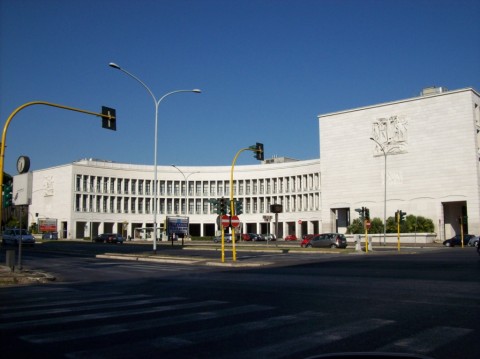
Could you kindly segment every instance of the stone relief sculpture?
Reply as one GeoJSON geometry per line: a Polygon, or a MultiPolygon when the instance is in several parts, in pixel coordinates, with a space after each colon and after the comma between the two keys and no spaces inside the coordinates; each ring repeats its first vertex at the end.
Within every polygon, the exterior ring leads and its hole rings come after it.
{"type": "Polygon", "coordinates": [[[53,176],[45,176],[44,179],[43,185],[43,189],[44,197],[51,196],[55,195],[54,194],[54,180],[53,176]]]}
{"type": "MultiPolygon", "coordinates": [[[[380,118],[373,122],[372,127],[372,137],[382,146],[386,154],[398,154],[407,152],[408,142],[408,133],[407,129],[408,125],[408,121],[404,118],[400,116],[392,116],[388,118],[380,118]]],[[[375,144],[374,156],[384,155],[381,148],[378,144],[375,144]]]]}

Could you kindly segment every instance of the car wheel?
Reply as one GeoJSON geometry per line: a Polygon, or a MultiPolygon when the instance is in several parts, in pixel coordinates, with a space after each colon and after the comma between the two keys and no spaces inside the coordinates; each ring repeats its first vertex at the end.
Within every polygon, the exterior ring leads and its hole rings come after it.
{"type": "Polygon", "coordinates": [[[450,244],[452,243],[449,242],[445,243],[445,245],[446,247],[450,247],[452,245],[450,244]]]}
{"type": "Polygon", "coordinates": [[[312,244],[307,244],[306,247],[308,248],[312,248],[312,244]]]}
{"type": "Polygon", "coordinates": [[[331,243],[330,248],[336,248],[338,247],[334,244],[332,244],[331,243]]]}

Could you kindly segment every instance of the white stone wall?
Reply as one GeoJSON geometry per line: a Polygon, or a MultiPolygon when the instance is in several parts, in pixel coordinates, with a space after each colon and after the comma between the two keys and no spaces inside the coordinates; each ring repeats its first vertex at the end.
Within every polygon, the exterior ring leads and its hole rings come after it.
{"type": "Polygon", "coordinates": [[[359,217],[354,209],[364,206],[370,208],[370,217],[380,217],[383,221],[385,158],[383,154],[375,155],[376,143],[369,138],[373,136],[372,125],[377,119],[397,116],[407,121],[406,130],[405,153],[387,155],[387,218],[393,215],[398,208],[410,214],[421,215],[434,220],[438,234],[446,230],[447,238],[460,228],[451,218],[445,218],[446,224],[444,229],[443,202],[467,201],[470,232],[480,234],[478,150],[475,108],[480,102],[478,93],[468,89],[422,97],[319,116],[322,183],[322,215],[324,230],[330,226],[330,208],[349,207],[352,214],[352,220],[359,217]]]}

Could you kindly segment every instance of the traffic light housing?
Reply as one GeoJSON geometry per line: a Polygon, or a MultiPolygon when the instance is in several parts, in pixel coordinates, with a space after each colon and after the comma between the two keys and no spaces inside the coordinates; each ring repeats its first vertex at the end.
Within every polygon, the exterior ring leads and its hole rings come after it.
{"type": "Polygon", "coordinates": [[[225,215],[227,212],[226,201],[224,197],[223,197],[219,199],[219,209],[220,215],[225,215]]]}
{"type": "Polygon", "coordinates": [[[264,147],[262,143],[258,143],[258,141],[255,146],[255,155],[254,157],[258,160],[264,161],[264,147]]]}
{"type": "Polygon", "coordinates": [[[235,200],[235,215],[239,215],[243,213],[243,202],[240,200],[235,200]]]}
{"type": "Polygon", "coordinates": [[[13,187],[11,182],[4,184],[3,189],[3,207],[6,208],[12,206],[12,195],[13,187]]]}
{"type": "Polygon", "coordinates": [[[365,213],[364,215],[366,220],[370,220],[369,208],[366,208],[365,206],[364,211],[365,209],[365,213]]]}
{"type": "Polygon", "coordinates": [[[395,213],[395,218],[397,223],[400,223],[405,221],[405,218],[406,212],[404,212],[401,210],[397,210],[395,213]]]}
{"type": "Polygon", "coordinates": [[[102,106],[102,128],[109,129],[115,131],[116,131],[116,110],[108,107],[102,106]]]}

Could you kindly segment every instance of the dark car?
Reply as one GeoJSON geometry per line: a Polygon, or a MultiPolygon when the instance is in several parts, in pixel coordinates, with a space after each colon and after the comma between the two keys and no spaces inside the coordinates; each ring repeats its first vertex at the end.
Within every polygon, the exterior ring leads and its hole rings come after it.
{"type": "Polygon", "coordinates": [[[311,240],[304,246],[308,247],[329,248],[347,248],[347,242],[346,238],[343,234],[335,233],[325,233],[323,234],[316,235],[311,238],[311,240]]]}
{"type": "MultiPolygon", "coordinates": [[[[461,236],[462,235],[458,234],[451,238],[444,241],[443,244],[444,245],[448,247],[453,247],[456,245],[462,245],[461,236]]],[[[463,235],[463,244],[466,245],[468,244],[469,240],[475,236],[470,234],[467,234],[463,235]]]]}
{"type": "Polygon", "coordinates": [[[262,235],[254,233],[247,233],[242,236],[242,239],[245,241],[264,241],[265,239],[262,235]]]}
{"type": "Polygon", "coordinates": [[[42,239],[44,239],[57,240],[58,238],[58,232],[46,232],[48,233],[43,233],[42,235],[42,239]]]}
{"type": "Polygon", "coordinates": [[[21,239],[21,245],[35,246],[35,238],[25,229],[20,229],[14,228],[12,229],[6,229],[3,234],[2,239],[2,245],[18,245],[21,239]]]}
{"type": "Polygon", "coordinates": [[[124,239],[120,234],[108,233],[104,233],[106,234],[101,234],[101,235],[94,238],[94,242],[112,243],[116,243],[123,244],[124,240],[124,239]]]}

